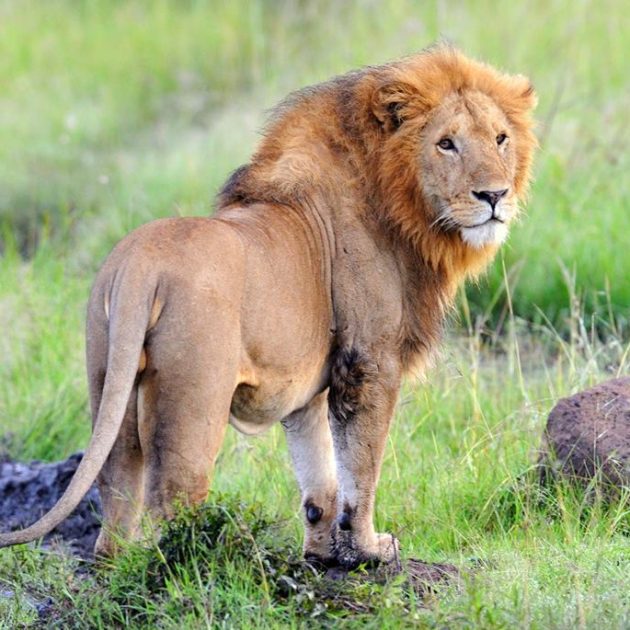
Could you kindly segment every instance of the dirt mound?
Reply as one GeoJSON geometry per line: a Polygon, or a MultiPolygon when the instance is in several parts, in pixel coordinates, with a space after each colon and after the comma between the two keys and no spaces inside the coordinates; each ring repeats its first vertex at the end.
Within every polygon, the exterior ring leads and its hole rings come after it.
{"type": "MultiPolygon", "coordinates": [[[[6,461],[0,463],[0,531],[5,532],[23,528],[31,524],[53,507],[68,485],[82,457],[82,453],[76,453],[64,461],[52,463],[33,462],[25,463],[6,461]]],[[[45,537],[45,543],[62,539],[74,553],[83,557],[90,557],[100,526],[101,505],[98,491],[94,485],[72,515],[45,537]]]]}
{"type": "Polygon", "coordinates": [[[429,563],[416,559],[406,559],[401,561],[366,569],[365,573],[349,573],[345,570],[337,567],[329,569],[326,576],[334,580],[344,580],[349,578],[357,580],[373,581],[379,583],[385,583],[402,576],[403,583],[409,586],[418,596],[423,597],[433,592],[436,588],[459,580],[461,576],[459,569],[455,565],[449,564],[429,563]]]}
{"type": "Polygon", "coordinates": [[[544,475],[550,474],[554,476],[560,474],[588,482],[597,474],[609,489],[617,491],[625,486],[630,488],[630,376],[607,381],[559,401],[550,413],[544,437],[542,460],[544,475]]]}

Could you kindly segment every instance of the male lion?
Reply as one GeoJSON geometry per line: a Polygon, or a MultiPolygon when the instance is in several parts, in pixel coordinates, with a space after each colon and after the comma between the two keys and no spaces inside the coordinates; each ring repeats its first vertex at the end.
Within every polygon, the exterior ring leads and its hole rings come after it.
{"type": "Polygon", "coordinates": [[[171,517],[177,496],[191,503],[203,501],[228,422],[244,433],[258,434],[280,419],[285,430],[302,495],[305,525],[304,554],[311,559],[352,568],[365,561],[390,561],[397,556],[398,542],[390,535],[376,533],[373,524],[374,497],[385,445],[403,374],[421,369],[439,341],[444,315],[462,281],[486,267],[506,235],[528,183],[535,141],[530,114],[536,100],[527,78],[502,74],[443,45],[390,64],[363,69],[293,94],[276,109],[252,162],[236,170],[220,193],[215,217],[156,220],[136,230],[115,247],[95,280],[87,313],[87,363],[94,433],[78,471],[58,504],[31,528],[0,536],[0,546],[39,538],[68,516],[98,475],[105,521],[94,551],[99,554],[115,553],[114,534],[136,537],[144,510],[154,518],[171,517]]]}

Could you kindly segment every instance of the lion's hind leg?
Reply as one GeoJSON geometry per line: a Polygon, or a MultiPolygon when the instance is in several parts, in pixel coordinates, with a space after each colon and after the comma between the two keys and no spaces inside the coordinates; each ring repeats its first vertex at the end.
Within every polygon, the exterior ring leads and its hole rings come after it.
{"type": "Polygon", "coordinates": [[[118,537],[133,541],[138,535],[143,506],[143,459],[138,435],[136,403],[137,399],[137,387],[134,386],[119,435],[106,463],[99,476],[98,483],[103,513],[103,524],[95,545],[95,556],[113,556],[118,549],[118,537]]]}
{"type": "Polygon", "coordinates": [[[292,414],[282,422],[284,428],[296,475],[301,491],[305,534],[303,547],[305,558],[327,564],[334,562],[332,546],[331,529],[337,513],[337,485],[333,445],[328,420],[327,391],[313,399],[309,405],[292,414]]]}
{"type": "MultiPolygon", "coordinates": [[[[147,347],[147,366],[139,386],[139,430],[145,469],[145,504],[151,518],[156,520],[172,518],[177,503],[188,505],[199,503],[206,499],[216,458],[222,443],[228,423],[230,406],[237,379],[239,350],[237,339],[230,337],[229,328],[216,325],[212,331],[199,331],[200,317],[195,325],[191,321],[189,330],[199,332],[199,338],[169,336],[157,330],[147,347]]],[[[171,323],[164,328],[170,330],[178,328],[171,323]]]]}

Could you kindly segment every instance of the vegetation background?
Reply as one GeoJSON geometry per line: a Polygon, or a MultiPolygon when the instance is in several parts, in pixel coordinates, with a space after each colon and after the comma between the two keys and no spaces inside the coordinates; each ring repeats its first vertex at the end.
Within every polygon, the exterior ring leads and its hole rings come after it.
{"type": "MultiPolygon", "coordinates": [[[[249,158],[267,109],[290,91],[362,65],[381,63],[447,38],[468,53],[504,69],[530,75],[539,93],[540,149],[528,211],[487,276],[463,295],[446,351],[425,384],[406,386],[391,439],[379,494],[379,526],[401,535],[406,554],[465,567],[472,556],[484,560],[484,570],[432,601],[415,601],[399,586],[356,595],[375,604],[368,613],[331,606],[309,611],[325,623],[504,627],[629,627],[630,559],[627,500],[608,508],[565,486],[538,502],[530,474],[546,413],[558,397],[607,376],[628,372],[630,302],[629,207],[630,14],[622,0],[430,1],[236,0],[230,1],[0,0],[0,328],[0,430],[10,457],[58,459],[86,445],[89,432],[83,351],[84,310],[92,277],[114,243],[137,225],[161,216],[211,214],[213,195],[231,171],[249,158]]],[[[143,582],[135,603],[109,596],[113,585],[93,576],[77,582],[74,563],[35,549],[0,553],[0,618],[9,626],[38,622],[33,597],[54,593],[54,623],[100,625],[301,625],[306,615],[293,599],[277,601],[260,585],[265,575],[244,568],[219,588],[215,578],[196,583],[192,567],[154,590],[143,582]]],[[[278,537],[299,548],[299,502],[280,431],[254,441],[230,434],[222,453],[214,488],[249,501],[261,500],[282,523],[278,537]]],[[[124,562],[108,575],[126,576],[124,562]]]]}

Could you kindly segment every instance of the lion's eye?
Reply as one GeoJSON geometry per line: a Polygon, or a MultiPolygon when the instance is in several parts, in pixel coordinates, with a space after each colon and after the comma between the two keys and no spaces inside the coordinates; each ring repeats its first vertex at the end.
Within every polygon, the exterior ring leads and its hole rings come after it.
{"type": "Polygon", "coordinates": [[[496,139],[497,145],[501,145],[506,141],[507,137],[507,135],[503,133],[502,133],[498,135],[497,135],[496,139]]]}
{"type": "Polygon", "coordinates": [[[446,151],[454,151],[457,149],[456,148],[453,142],[450,138],[445,137],[441,139],[438,143],[438,147],[446,151]]]}

